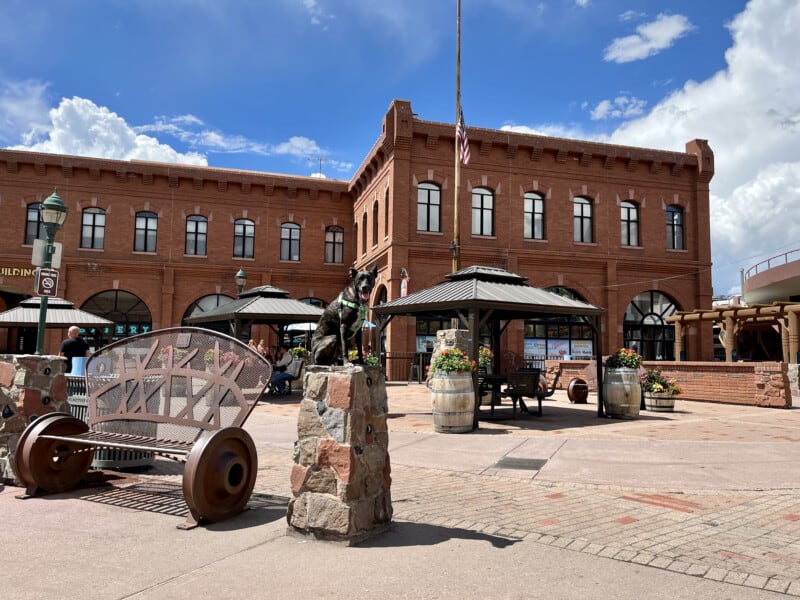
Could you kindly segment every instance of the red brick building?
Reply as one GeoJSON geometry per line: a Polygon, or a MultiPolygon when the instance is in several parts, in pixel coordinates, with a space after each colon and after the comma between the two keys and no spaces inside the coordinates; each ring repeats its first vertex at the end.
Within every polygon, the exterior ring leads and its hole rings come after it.
{"type": "MultiPolygon", "coordinates": [[[[373,303],[399,296],[404,273],[411,292],[438,283],[451,269],[450,245],[453,238],[454,125],[420,120],[405,100],[390,105],[378,139],[351,181],[135,161],[131,162],[0,150],[0,309],[8,309],[33,292],[32,241],[39,233],[38,206],[56,187],[70,213],[56,240],[64,244],[58,295],[116,322],[115,336],[180,324],[185,315],[236,296],[233,275],[241,268],[248,276],[247,287],[268,284],[290,291],[291,297],[327,304],[347,282],[348,266],[379,264],[379,284],[373,303]]],[[[672,358],[672,327],[662,321],[676,311],[711,306],[709,183],[714,171],[714,156],[705,140],[691,140],[680,153],[470,128],[471,161],[462,167],[459,209],[461,265],[485,264],[525,275],[534,286],[559,289],[605,309],[603,347],[634,346],[649,359],[672,358]]],[[[591,352],[591,340],[581,324],[562,319],[535,323],[512,323],[505,332],[505,349],[516,353],[585,355],[591,352]]],[[[383,345],[392,352],[417,350],[442,325],[396,318],[383,345]]],[[[684,348],[692,361],[712,359],[711,329],[689,330],[684,348]]],[[[35,330],[0,329],[0,352],[31,351],[35,330]]],[[[46,351],[56,351],[62,332],[47,331],[46,351]]],[[[251,331],[253,337],[275,338],[265,326],[251,331]]]]}

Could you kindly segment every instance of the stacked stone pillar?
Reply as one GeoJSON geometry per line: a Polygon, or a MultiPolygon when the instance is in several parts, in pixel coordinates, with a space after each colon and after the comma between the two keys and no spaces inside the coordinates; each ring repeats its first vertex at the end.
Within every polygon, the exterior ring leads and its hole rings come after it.
{"type": "Polygon", "coordinates": [[[291,484],[293,497],[290,501],[287,516],[289,531],[322,539],[354,544],[382,531],[390,524],[392,516],[390,464],[388,451],[387,402],[384,371],[381,367],[356,366],[338,367],[309,366],[303,384],[304,394],[298,417],[298,440],[295,446],[291,484]]]}
{"type": "Polygon", "coordinates": [[[68,412],[66,379],[64,375],[66,368],[66,359],[55,356],[17,355],[0,355],[0,483],[14,483],[17,477],[13,470],[14,462],[14,454],[19,437],[29,423],[44,414],[54,412],[68,412]]]}

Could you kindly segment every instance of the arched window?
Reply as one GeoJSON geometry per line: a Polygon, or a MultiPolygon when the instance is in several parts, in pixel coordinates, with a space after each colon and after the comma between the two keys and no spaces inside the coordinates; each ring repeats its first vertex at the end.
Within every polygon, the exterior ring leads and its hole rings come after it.
{"type": "Polygon", "coordinates": [[[379,204],[377,200],[373,202],[372,213],[372,245],[373,247],[377,246],[378,242],[379,222],[379,204]]]}
{"type": "Polygon", "coordinates": [[[533,192],[528,192],[524,194],[524,211],[523,215],[524,221],[524,238],[541,240],[545,238],[545,207],[544,198],[541,194],[533,192]]]}
{"type": "Polygon", "coordinates": [[[284,223],[281,227],[281,244],[280,259],[287,261],[300,261],[300,226],[294,223],[284,223]]]}
{"type": "Polygon", "coordinates": [[[366,211],[362,217],[362,239],[361,237],[362,245],[362,255],[365,255],[367,252],[368,224],[368,219],[366,211]]]}
{"type": "Polygon", "coordinates": [[[389,216],[390,209],[389,204],[389,189],[387,188],[384,195],[384,237],[389,237],[389,223],[390,225],[389,216]]]}
{"type": "Polygon", "coordinates": [[[417,231],[440,232],[441,230],[440,220],[441,212],[441,192],[440,187],[432,183],[425,182],[418,185],[417,190],[417,231]]]}
{"type": "Polygon", "coordinates": [[[40,209],[41,203],[32,203],[27,205],[24,245],[33,245],[35,239],[46,239],[46,235],[43,223],[41,219],[40,209]]]}
{"type": "Polygon", "coordinates": [[[185,254],[190,255],[207,256],[207,229],[208,225],[206,217],[198,215],[192,215],[186,218],[185,247],[185,254]]]}
{"type": "Polygon", "coordinates": [[[255,223],[249,219],[237,219],[234,223],[234,234],[233,257],[238,258],[254,258],[255,223]]]}
{"type": "Polygon", "coordinates": [[[135,228],[134,251],[141,252],[155,253],[157,246],[157,233],[158,217],[156,213],[148,211],[141,211],[136,213],[135,222],[135,228]]]}
{"type": "Polygon", "coordinates": [[[185,326],[185,319],[190,317],[199,315],[208,311],[216,308],[223,304],[232,301],[232,297],[222,294],[210,294],[202,297],[193,302],[184,313],[182,320],[182,322],[185,326]]]}
{"type": "Polygon", "coordinates": [[[623,326],[625,347],[634,349],[647,360],[674,360],[674,328],[672,324],[666,323],[665,319],[675,314],[678,310],[675,304],[669,297],[655,290],[650,290],[637,295],[628,306],[625,313],[623,326]]]}
{"type": "Polygon", "coordinates": [[[666,229],[667,249],[681,250],[685,249],[684,240],[684,216],[683,209],[676,205],[671,205],[667,207],[666,216],[666,229]]]}
{"type": "Polygon", "coordinates": [[[92,328],[87,331],[87,342],[94,347],[100,347],[111,342],[133,335],[146,332],[152,330],[152,317],[148,307],[138,296],[123,290],[107,290],[91,297],[82,305],[81,309],[114,322],[112,326],[97,328],[92,328]]]}
{"type": "Polygon", "coordinates": [[[336,226],[331,226],[326,228],[325,235],[325,254],[324,261],[327,263],[343,263],[344,241],[344,232],[343,228],[336,226]]]}
{"type": "Polygon", "coordinates": [[[639,214],[638,207],[635,203],[628,201],[624,201],[620,203],[621,217],[621,244],[624,246],[640,246],[639,237],[639,214]]]}
{"type": "Polygon", "coordinates": [[[105,219],[106,215],[105,210],[98,208],[92,207],[82,210],[82,222],[80,248],[95,249],[104,249],[104,241],[105,219]]]}
{"type": "Polygon", "coordinates": [[[358,253],[358,242],[359,228],[357,220],[353,225],[355,248],[356,253],[358,253]]]}
{"type": "Polygon", "coordinates": [[[573,202],[574,232],[574,242],[591,243],[594,241],[593,234],[593,205],[590,199],[582,197],[574,197],[573,202]]]}
{"type": "Polygon", "coordinates": [[[494,199],[493,192],[486,188],[478,187],[472,190],[472,235],[493,236],[494,234],[493,222],[494,208],[494,199]]]}

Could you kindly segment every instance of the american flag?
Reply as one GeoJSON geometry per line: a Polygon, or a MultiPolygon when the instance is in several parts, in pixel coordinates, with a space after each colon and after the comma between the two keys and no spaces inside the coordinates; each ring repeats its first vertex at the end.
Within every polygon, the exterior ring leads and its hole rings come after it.
{"type": "Polygon", "coordinates": [[[463,113],[460,109],[459,116],[459,121],[457,125],[456,134],[459,145],[459,157],[462,163],[466,165],[469,163],[470,157],[469,143],[465,126],[463,113]]]}

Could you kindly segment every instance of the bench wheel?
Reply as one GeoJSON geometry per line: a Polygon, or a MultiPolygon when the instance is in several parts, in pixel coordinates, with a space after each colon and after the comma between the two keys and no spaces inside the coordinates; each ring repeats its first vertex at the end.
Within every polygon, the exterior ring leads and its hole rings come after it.
{"type": "Polygon", "coordinates": [[[62,492],[75,487],[83,478],[90,467],[94,453],[92,447],[67,441],[47,439],[40,436],[49,435],[68,436],[87,432],[89,428],[84,421],[64,413],[53,413],[40,418],[30,424],[23,433],[17,446],[15,461],[18,476],[29,490],[37,488],[53,493],[62,492]]]}
{"type": "Polygon", "coordinates": [[[234,516],[242,511],[250,498],[255,482],[257,471],[257,455],[254,443],[250,435],[244,430],[238,427],[228,427],[212,432],[206,432],[197,440],[188,456],[183,476],[183,491],[185,500],[190,510],[191,516],[187,524],[196,524],[201,521],[216,522],[234,516]]]}

